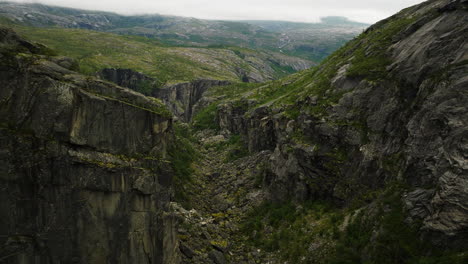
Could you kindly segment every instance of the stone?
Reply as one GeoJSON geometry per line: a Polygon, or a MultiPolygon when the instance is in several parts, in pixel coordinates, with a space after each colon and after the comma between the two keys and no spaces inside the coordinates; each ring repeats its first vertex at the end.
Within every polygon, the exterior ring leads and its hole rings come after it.
{"type": "Polygon", "coordinates": [[[223,253],[217,250],[211,250],[208,255],[209,259],[213,261],[213,263],[218,264],[226,264],[227,262],[227,261],[223,253]]]}
{"type": "Polygon", "coordinates": [[[193,250],[184,244],[182,243],[180,243],[179,247],[181,252],[188,258],[191,259],[194,257],[195,253],[193,250]]]}
{"type": "Polygon", "coordinates": [[[406,209],[408,210],[411,218],[413,219],[417,219],[421,220],[425,218],[430,215],[431,207],[429,202],[435,194],[435,190],[432,189],[428,190],[419,188],[403,195],[403,199],[405,204],[406,209]]]}

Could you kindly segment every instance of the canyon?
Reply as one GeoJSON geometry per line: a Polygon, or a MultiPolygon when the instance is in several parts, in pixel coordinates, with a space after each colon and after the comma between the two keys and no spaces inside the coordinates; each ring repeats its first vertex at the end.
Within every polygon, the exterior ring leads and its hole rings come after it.
{"type": "Polygon", "coordinates": [[[468,259],[468,63],[468,0],[430,0],[411,7],[375,24],[337,50],[316,66],[270,80],[248,80],[198,78],[181,82],[162,82],[156,77],[136,69],[109,67],[85,76],[75,59],[60,56],[46,46],[25,39],[8,28],[0,28],[0,164],[0,262],[11,263],[392,263],[465,263],[468,259]]]}

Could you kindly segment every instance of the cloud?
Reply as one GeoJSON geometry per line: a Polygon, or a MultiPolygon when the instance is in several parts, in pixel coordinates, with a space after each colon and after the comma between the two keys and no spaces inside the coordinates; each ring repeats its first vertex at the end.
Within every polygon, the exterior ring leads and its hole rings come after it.
{"type": "Polygon", "coordinates": [[[385,18],[409,6],[422,2],[423,0],[302,0],[38,0],[34,1],[28,0],[11,0],[15,2],[31,2],[93,10],[109,11],[124,14],[148,14],[155,13],[171,15],[195,17],[205,19],[244,20],[283,20],[309,22],[314,22],[325,16],[344,16],[356,21],[372,23],[385,18]]]}

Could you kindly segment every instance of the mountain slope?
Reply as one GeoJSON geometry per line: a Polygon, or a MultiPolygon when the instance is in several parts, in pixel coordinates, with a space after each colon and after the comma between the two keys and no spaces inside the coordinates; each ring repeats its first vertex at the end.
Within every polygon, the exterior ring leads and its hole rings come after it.
{"type": "Polygon", "coordinates": [[[10,24],[14,29],[28,39],[45,44],[60,54],[76,59],[80,66],[81,73],[92,74],[105,68],[121,68],[132,69],[158,79],[160,83],[188,81],[201,78],[237,81],[245,81],[256,82],[274,79],[298,70],[305,69],[313,65],[308,61],[276,53],[256,51],[234,47],[230,48],[194,48],[170,47],[148,39],[132,36],[124,36],[101,32],[77,29],[43,28],[24,27],[10,24]]]}
{"type": "Polygon", "coordinates": [[[315,61],[321,61],[338,49],[370,25],[354,22],[342,17],[323,17],[320,23],[302,23],[274,21],[246,21],[250,24],[258,26],[269,31],[280,33],[281,35],[277,42],[277,49],[284,53],[303,58],[309,58],[315,61]]]}
{"type": "Polygon", "coordinates": [[[222,45],[237,46],[254,49],[265,49],[276,52],[283,52],[289,55],[300,55],[305,59],[320,61],[341,45],[365,29],[368,25],[337,18],[324,19],[321,23],[295,23],[276,21],[262,22],[248,21],[242,22],[205,20],[190,18],[157,15],[135,16],[124,16],[112,13],[81,10],[35,4],[6,3],[0,3],[0,15],[20,24],[41,27],[52,27],[79,28],[150,37],[171,45],[198,46],[222,45]]]}
{"type": "Polygon", "coordinates": [[[205,250],[195,256],[183,254],[187,263],[202,263],[205,251],[210,257],[210,242],[197,235],[206,226],[207,237],[216,237],[214,248],[218,248],[233,264],[254,258],[259,263],[388,263],[465,263],[468,259],[468,169],[467,164],[468,104],[468,50],[467,33],[468,1],[432,0],[407,9],[374,25],[334,54],[316,68],[255,87],[213,87],[205,94],[213,104],[195,116],[193,126],[200,143],[209,153],[202,168],[213,169],[213,173],[194,174],[195,184],[188,182],[184,191],[189,192],[206,185],[206,190],[195,191],[193,207],[202,213],[202,221],[181,212],[186,223],[191,223],[193,230],[181,236],[184,247],[205,250]],[[202,195],[205,191],[217,195],[210,206],[200,201],[214,198],[202,195]],[[225,157],[229,157],[220,165],[208,157],[225,157]],[[226,227],[230,236],[219,241],[220,232],[226,227]]]}

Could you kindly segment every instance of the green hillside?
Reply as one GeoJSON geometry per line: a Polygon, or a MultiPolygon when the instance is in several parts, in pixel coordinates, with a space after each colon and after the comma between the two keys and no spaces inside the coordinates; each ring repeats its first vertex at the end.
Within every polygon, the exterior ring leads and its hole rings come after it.
{"type": "Polygon", "coordinates": [[[88,29],[125,35],[143,36],[160,41],[171,46],[200,47],[207,47],[215,45],[236,46],[257,50],[261,49],[299,57],[317,62],[322,60],[345,43],[363,31],[369,25],[352,21],[342,17],[326,17],[317,23],[300,23],[281,21],[236,21],[206,20],[193,18],[159,15],[126,16],[107,12],[83,10],[37,4],[23,4],[4,2],[0,4],[0,15],[22,25],[40,27],[52,27],[88,29]]]}
{"type": "Polygon", "coordinates": [[[203,78],[239,81],[245,73],[251,73],[260,76],[258,81],[273,79],[283,76],[295,71],[294,67],[298,69],[309,67],[311,63],[307,61],[278,54],[259,52],[244,48],[232,47],[197,48],[181,47],[172,47],[148,38],[136,36],[124,36],[110,33],[79,29],[53,28],[41,28],[20,26],[9,23],[18,33],[26,38],[46,45],[60,54],[76,59],[79,63],[81,72],[87,74],[93,74],[97,71],[104,68],[128,68],[139,71],[149,76],[154,77],[163,82],[171,83],[203,78]]]}

